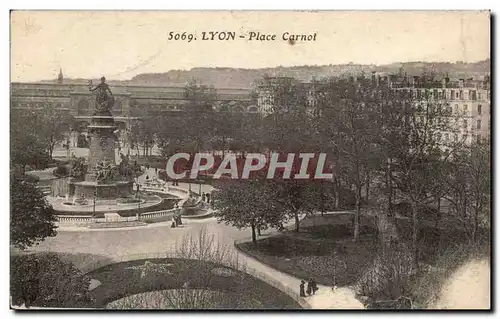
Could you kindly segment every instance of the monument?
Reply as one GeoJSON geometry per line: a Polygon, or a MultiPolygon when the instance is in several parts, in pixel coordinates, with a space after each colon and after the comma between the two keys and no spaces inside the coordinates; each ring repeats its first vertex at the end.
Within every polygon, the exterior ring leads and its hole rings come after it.
{"type": "Polygon", "coordinates": [[[116,165],[115,152],[115,144],[116,138],[114,133],[117,128],[114,121],[111,111],[114,104],[114,97],[109,87],[106,83],[103,76],[100,83],[96,86],[92,86],[92,81],[89,81],[89,91],[96,93],[96,109],[91,119],[91,123],[88,128],[91,135],[88,159],[87,160],[87,170],[83,181],[78,181],[72,182],[74,189],[74,198],[86,198],[109,199],[121,197],[127,197],[131,195],[133,190],[133,170],[129,166],[128,161],[124,161],[122,156],[122,161],[119,166],[116,165]]]}

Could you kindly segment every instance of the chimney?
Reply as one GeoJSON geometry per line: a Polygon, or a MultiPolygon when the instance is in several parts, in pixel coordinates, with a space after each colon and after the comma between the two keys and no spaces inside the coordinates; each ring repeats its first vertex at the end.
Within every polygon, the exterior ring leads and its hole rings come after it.
{"type": "Polygon", "coordinates": [[[446,88],[447,86],[447,78],[443,78],[441,81],[442,83],[442,88],[446,88]]]}
{"type": "Polygon", "coordinates": [[[372,85],[375,86],[376,82],[376,72],[374,71],[372,71],[372,77],[371,75],[372,85]]]}

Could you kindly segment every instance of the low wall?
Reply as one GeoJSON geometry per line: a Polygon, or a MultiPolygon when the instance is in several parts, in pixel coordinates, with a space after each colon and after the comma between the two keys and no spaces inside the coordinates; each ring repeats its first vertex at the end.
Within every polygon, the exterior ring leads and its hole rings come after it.
{"type": "MultiPolygon", "coordinates": [[[[298,291],[300,287],[290,287],[275,279],[271,275],[255,269],[246,268],[245,272],[261,280],[285,293],[296,301],[305,309],[312,309],[312,307],[305,298],[301,297],[298,291]]],[[[249,241],[247,240],[234,240],[234,248],[248,258],[255,260],[261,263],[252,256],[243,251],[244,250],[239,249],[238,244],[240,244],[249,241]]]]}
{"type": "Polygon", "coordinates": [[[139,220],[144,221],[152,221],[154,222],[167,221],[171,220],[173,215],[177,212],[179,212],[182,210],[179,208],[174,208],[172,209],[159,211],[146,213],[141,214],[139,220]]]}
{"type": "Polygon", "coordinates": [[[92,216],[81,216],[75,215],[69,216],[61,215],[57,215],[57,217],[58,223],[63,224],[69,224],[73,226],[80,227],[85,227],[90,225],[94,223],[96,219],[91,217],[92,216]]]}

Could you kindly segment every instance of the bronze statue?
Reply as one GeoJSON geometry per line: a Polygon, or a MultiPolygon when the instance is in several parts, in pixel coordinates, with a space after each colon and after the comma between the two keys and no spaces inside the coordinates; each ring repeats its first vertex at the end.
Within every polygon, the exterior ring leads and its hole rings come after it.
{"type": "Polygon", "coordinates": [[[116,175],[117,171],[117,167],[110,162],[106,160],[103,160],[96,165],[95,177],[98,182],[103,182],[114,179],[116,175]]]}
{"type": "Polygon", "coordinates": [[[89,82],[89,91],[93,92],[96,91],[96,110],[99,112],[109,112],[114,104],[114,98],[112,93],[109,87],[105,82],[105,77],[101,77],[101,82],[97,86],[93,87],[91,79],[89,82]]]}

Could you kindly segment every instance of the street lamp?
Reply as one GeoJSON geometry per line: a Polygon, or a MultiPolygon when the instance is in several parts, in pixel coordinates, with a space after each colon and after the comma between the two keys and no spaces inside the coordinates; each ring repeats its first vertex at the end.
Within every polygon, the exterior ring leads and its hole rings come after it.
{"type": "Polygon", "coordinates": [[[92,218],[95,218],[96,209],[96,205],[97,189],[97,185],[96,185],[94,190],[93,203],[93,209],[92,218]]]}
{"type": "Polygon", "coordinates": [[[137,220],[139,220],[141,208],[140,203],[141,205],[140,192],[140,188],[139,179],[137,178],[135,179],[136,187],[136,196],[138,200],[138,211],[136,215],[137,220]]]}

